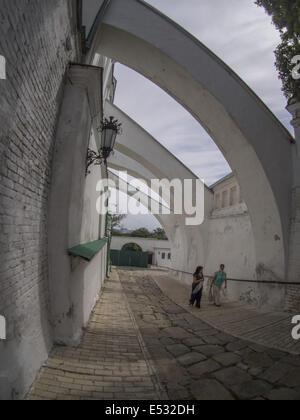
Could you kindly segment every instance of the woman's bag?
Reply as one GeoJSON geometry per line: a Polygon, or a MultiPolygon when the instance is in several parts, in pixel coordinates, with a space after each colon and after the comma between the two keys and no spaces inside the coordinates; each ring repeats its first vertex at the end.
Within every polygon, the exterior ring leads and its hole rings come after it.
{"type": "Polygon", "coordinates": [[[202,285],[200,282],[194,289],[192,293],[193,295],[197,295],[201,290],[203,286],[202,285]]]}

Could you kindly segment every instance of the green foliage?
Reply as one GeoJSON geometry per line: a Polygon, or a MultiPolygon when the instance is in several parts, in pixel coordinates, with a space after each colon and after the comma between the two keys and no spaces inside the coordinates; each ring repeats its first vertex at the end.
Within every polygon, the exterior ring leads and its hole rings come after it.
{"type": "Polygon", "coordinates": [[[112,236],[121,237],[127,237],[146,238],[162,240],[168,240],[168,238],[163,228],[158,228],[151,232],[146,228],[140,228],[134,231],[129,235],[128,233],[122,233],[117,229],[120,225],[121,222],[124,218],[124,216],[119,217],[121,216],[115,217],[117,216],[111,216],[113,217],[112,226],[113,224],[112,232],[112,236]]]}
{"type": "Polygon", "coordinates": [[[161,240],[168,240],[166,233],[163,228],[159,228],[155,229],[152,235],[155,238],[161,240]]]}
{"type": "Polygon", "coordinates": [[[151,234],[148,229],[144,228],[142,228],[135,230],[131,235],[132,237],[149,238],[151,237],[151,234]]]}
{"type": "Polygon", "coordinates": [[[158,228],[153,231],[154,232],[149,232],[149,230],[145,228],[140,228],[133,232],[132,232],[131,236],[133,237],[148,238],[162,240],[168,240],[167,236],[165,232],[162,228],[158,228]]]}
{"type": "Polygon", "coordinates": [[[131,243],[124,245],[122,249],[122,251],[129,251],[138,252],[142,252],[142,248],[138,245],[134,243],[131,243]]]}
{"type": "Polygon", "coordinates": [[[114,230],[118,227],[120,227],[121,223],[126,217],[126,215],[119,215],[115,214],[111,216],[112,220],[111,223],[112,230],[114,230]]]}
{"type": "Polygon", "coordinates": [[[124,233],[121,233],[120,231],[113,229],[112,232],[112,236],[119,237],[128,237],[128,234],[124,233]]]}
{"type": "Polygon", "coordinates": [[[280,31],[282,41],[275,51],[276,61],[276,67],[279,73],[279,77],[282,81],[283,85],[283,92],[288,99],[296,98],[300,101],[300,85],[299,80],[294,80],[292,76],[292,70],[295,65],[291,63],[292,58],[297,55],[300,55],[300,0],[256,0],[257,5],[265,8],[266,12],[270,15],[276,28],[280,31]]]}

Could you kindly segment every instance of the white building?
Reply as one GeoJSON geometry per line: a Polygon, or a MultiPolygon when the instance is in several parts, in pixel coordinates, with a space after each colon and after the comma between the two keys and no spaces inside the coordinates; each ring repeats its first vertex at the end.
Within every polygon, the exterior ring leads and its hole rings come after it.
{"type": "Polygon", "coordinates": [[[160,267],[169,268],[172,266],[172,256],[171,249],[169,248],[155,248],[154,251],[154,260],[153,265],[160,267]]]}
{"type": "MultiPolygon", "coordinates": [[[[171,207],[171,214],[157,216],[169,239],[169,248],[161,244],[153,248],[161,265],[170,248],[173,275],[183,282],[191,282],[191,274],[197,265],[204,265],[208,276],[217,270],[219,263],[224,263],[229,276],[231,297],[261,306],[298,312],[300,291],[300,164],[296,141],[245,83],[221,60],[191,35],[142,0],[83,0],[83,13],[77,0],[30,2],[11,0],[1,5],[0,53],[9,63],[5,80],[0,80],[1,120],[0,133],[1,159],[1,188],[0,195],[1,247],[0,316],[6,319],[6,341],[0,341],[0,398],[23,398],[55,343],[73,345],[78,344],[105,279],[107,257],[105,218],[95,211],[99,196],[97,189],[98,181],[107,176],[104,165],[93,168],[90,175],[86,177],[86,159],[88,147],[98,152],[101,141],[99,127],[104,116],[114,115],[123,125],[123,135],[117,139],[114,156],[107,163],[112,170],[127,170],[132,177],[147,179],[197,179],[195,175],[141,127],[113,103],[116,84],[113,71],[115,62],[119,62],[137,71],[165,91],[183,106],[207,131],[224,154],[235,175],[221,181],[211,188],[202,186],[205,199],[204,223],[200,226],[186,226],[186,215],[177,215],[171,207]],[[89,34],[85,37],[84,26],[89,34]]],[[[298,141],[300,137],[299,104],[293,103],[289,106],[298,141]]]]}
{"type": "MultiPolygon", "coordinates": [[[[169,241],[153,239],[149,238],[138,238],[122,236],[113,236],[111,244],[111,249],[121,251],[125,245],[133,243],[138,245],[141,248],[142,252],[147,252],[152,257],[152,265],[162,267],[171,268],[171,244],[169,241]]],[[[151,259],[150,257],[149,262],[151,259]]]]}

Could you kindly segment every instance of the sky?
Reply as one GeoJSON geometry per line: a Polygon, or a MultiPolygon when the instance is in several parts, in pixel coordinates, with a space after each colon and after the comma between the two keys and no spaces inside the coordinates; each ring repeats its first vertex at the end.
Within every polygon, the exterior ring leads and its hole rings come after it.
{"type": "MultiPolygon", "coordinates": [[[[271,19],[263,9],[255,5],[253,0],[149,0],[146,2],[155,7],[178,23],[197,38],[215,53],[245,81],[266,104],[283,124],[291,131],[290,116],[285,109],[286,100],[281,90],[281,84],[274,65],[274,51],[280,40],[279,33],[272,24],[271,19]]],[[[115,70],[115,76],[118,82],[115,103],[166,147],[209,186],[232,171],[220,151],[208,135],[196,120],[169,96],[154,84],[135,72],[117,63],[115,70]]],[[[141,225],[151,228],[158,226],[153,216],[129,217],[124,223],[125,227],[132,229],[141,225]]]]}

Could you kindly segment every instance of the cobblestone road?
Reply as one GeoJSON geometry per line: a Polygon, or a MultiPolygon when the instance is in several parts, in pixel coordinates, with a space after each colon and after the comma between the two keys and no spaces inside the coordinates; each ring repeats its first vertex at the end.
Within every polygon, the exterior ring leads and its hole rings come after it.
{"type": "Polygon", "coordinates": [[[208,299],[209,289],[209,284],[206,283],[200,311],[195,307],[191,307],[187,306],[187,297],[190,293],[191,287],[187,285],[180,283],[166,273],[157,271],[148,272],[162,291],[165,294],[174,302],[195,316],[211,326],[232,336],[264,346],[274,348],[282,351],[300,356],[300,341],[293,340],[291,332],[293,327],[292,322],[293,315],[298,315],[298,312],[293,314],[273,311],[264,309],[259,310],[253,306],[249,306],[242,302],[232,302],[222,296],[222,300],[224,300],[224,304],[220,310],[209,303],[208,299]]]}
{"type": "Polygon", "coordinates": [[[33,387],[28,399],[119,399],[222,400],[282,399],[287,400],[300,400],[300,357],[245,341],[221,332],[205,323],[188,311],[172,302],[160,289],[148,272],[126,270],[113,273],[112,279],[105,286],[102,297],[95,310],[81,345],[78,349],[64,348],[56,348],[33,387]]]}
{"type": "Polygon", "coordinates": [[[221,399],[225,400],[240,399],[244,400],[259,399],[268,399],[272,400],[283,399],[300,400],[300,357],[238,339],[219,331],[200,320],[191,313],[171,301],[156,284],[152,277],[145,272],[123,271],[120,275],[121,282],[147,347],[154,362],[161,381],[165,388],[170,399],[196,399],[200,400],[221,399]]]}

